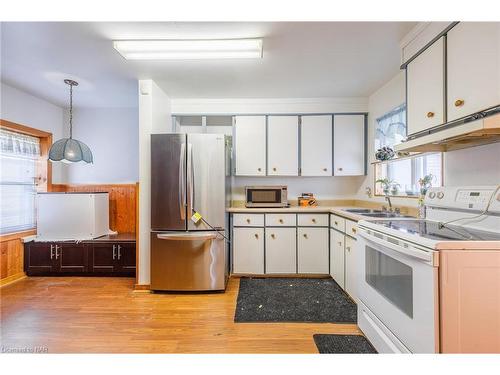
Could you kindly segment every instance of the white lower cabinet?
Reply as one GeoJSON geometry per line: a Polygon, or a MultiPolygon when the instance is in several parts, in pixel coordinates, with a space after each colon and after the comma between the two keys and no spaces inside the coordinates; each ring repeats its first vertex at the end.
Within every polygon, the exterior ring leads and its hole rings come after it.
{"type": "Polygon", "coordinates": [[[266,227],[265,245],[266,243],[265,270],[265,274],[292,274],[297,272],[296,265],[296,259],[297,255],[296,250],[296,228],[282,228],[266,227]]]}
{"type": "Polygon", "coordinates": [[[356,248],[356,241],[353,237],[345,236],[345,290],[351,297],[357,303],[357,270],[356,259],[357,255],[356,248]]]}
{"type": "Polygon", "coordinates": [[[298,273],[323,274],[329,274],[329,235],[328,228],[320,228],[300,227],[297,229],[298,233],[298,247],[297,251],[298,265],[298,273]]]}
{"type": "Polygon", "coordinates": [[[251,228],[233,228],[233,273],[240,274],[264,274],[264,228],[251,228]]]}
{"type": "Polygon", "coordinates": [[[339,286],[343,289],[345,288],[344,276],[345,256],[345,246],[344,248],[345,237],[344,233],[339,232],[333,229],[330,229],[330,274],[332,278],[336,281],[339,286]]]}

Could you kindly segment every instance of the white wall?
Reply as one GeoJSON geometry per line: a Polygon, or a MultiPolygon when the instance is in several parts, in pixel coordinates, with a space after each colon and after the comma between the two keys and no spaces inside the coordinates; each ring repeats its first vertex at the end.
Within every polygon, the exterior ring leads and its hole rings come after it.
{"type": "MultiPolygon", "coordinates": [[[[73,113],[73,137],[83,142],[89,146],[93,154],[93,164],[80,163],[72,165],[67,172],[67,183],[79,184],[136,183],[139,178],[138,116],[138,108],[74,108],[73,113]]],[[[68,120],[68,112],[66,109],[65,114],[66,124],[68,120]]],[[[65,135],[69,137],[69,131],[66,127],[65,135]]]]}
{"type": "MultiPolygon", "coordinates": [[[[443,165],[444,169],[444,186],[469,185],[489,185],[500,184],[500,142],[489,145],[481,146],[444,153],[443,165]]],[[[404,72],[399,72],[396,76],[369,97],[368,138],[368,163],[374,162],[374,137],[376,125],[376,119],[401,104],[405,102],[405,85],[404,72]]],[[[359,199],[369,199],[365,193],[365,187],[370,187],[374,190],[374,167],[369,164],[368,175],[361,184],[358,194],[359,199]]],[[[393,198],[394,203],[402,205],[417,206],[416,199],[408,198],[393,198]]],[[[384,202],[384,197],[372,197],[373,200],[384,202]]]]}
{"type": "MultiPolygon", "coordinates": [[[[368,108],[367,98],[305,98],[301,99],[281,98],[273,99],[172,99],[172,114],[252,114],[315,113],[367,112],[368,108]]],[[[287,185],[289,200],[295,200],[302,192],[313,192],[318,199],[337,199],[350,198],[359,188],[364,179],[364,177],[233,177],[233,187],[232,191],[234,200],[244,200],[244,186],[249,185],[264,185],[268,184],[287,185]]]]}
{"type": "Polygon", "coordinates": [[[151,202],[150,198],[151,176],[150,156],[151,152],[150,145],[150,135],[156,133],[167,133],[172,131],[170,100],[166,94],[151,80],[139,80],[139,126],[138,130],[139,144],[139,240],[138,244],[139,254],[138,284],[150,284],[150,232],[151,228],[150,221],[151,202]]]}
{"type": "MultiPolygon", "coordinates": [[[[64,125],[63,118],[63,108],[10,86],[1,82],[0,91],[0,118],[23,125],[52,133],[54,142],[62,137],[64,125]]],[[[66,174],[69,166],[58,163],[53,163],[53,178],[52,176],[53,183],[64,183],[66,179],[66,174]]]]}

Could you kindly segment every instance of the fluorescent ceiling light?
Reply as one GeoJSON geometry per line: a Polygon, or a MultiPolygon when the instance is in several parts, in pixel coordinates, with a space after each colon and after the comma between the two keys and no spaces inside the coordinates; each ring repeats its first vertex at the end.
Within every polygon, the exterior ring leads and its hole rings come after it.
{"type": "Polygon", "coordinates": [[[132,60],[164,60],[213,59],[248,58],[262,58],[262,39],[227,39],[225,40],[130,40],[114,41],[113,46],[125,59],[132,60]]]}

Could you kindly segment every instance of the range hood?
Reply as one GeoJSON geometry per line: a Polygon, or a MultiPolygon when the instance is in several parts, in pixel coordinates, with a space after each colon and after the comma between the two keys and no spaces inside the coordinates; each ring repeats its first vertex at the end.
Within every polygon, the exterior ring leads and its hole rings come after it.
{"type": "Polygon", "coordinates": [[[455,150],[487,144],[491,143],[500,142],[500,112],[493,115],[475,120],[463,121],[460,123],[446,124],[433,132],[429,131],[429,133],[406,141],[395,146],[395,151],[408,152],[424,152],[439,151],[443,152],[455,150]]]}

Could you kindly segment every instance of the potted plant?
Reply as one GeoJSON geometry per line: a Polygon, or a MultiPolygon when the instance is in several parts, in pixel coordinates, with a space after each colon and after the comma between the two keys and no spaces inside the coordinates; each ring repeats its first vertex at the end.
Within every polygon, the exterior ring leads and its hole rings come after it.
{"type": "Polygon", "coordinates": [[[419,217],[423,219],[426,215],[425,210],[424,199],[426,194],[428,190],[432,185],[432,181],[434,176],[432,174],[428,174],[418,180],[419,186],[419,192],[420,194],[418,200],[419,213],[419,217]]]}
{"type": "Polygon", "coordinates": [[[380,179],[376,180],[376,183],[380,183],[382,187],[382,189],[385,195],[388,195],[391,189],[391,186],[396,182],[387,178],[382,178],[384,179],[380,179]]]}
{"type": "Polygon", "coordinates": [[[390,190],[392,195],[397,195],[399,191],[399,187],[401,186],[400,184],[394,181],[391,183],[391,187],[390,190]]]}

